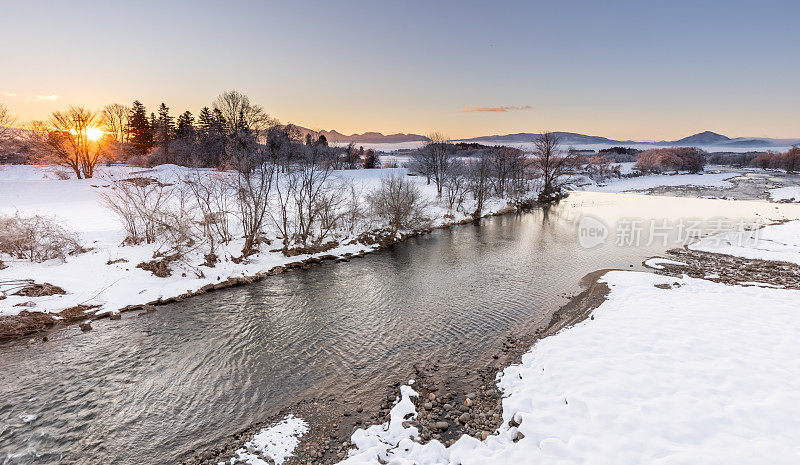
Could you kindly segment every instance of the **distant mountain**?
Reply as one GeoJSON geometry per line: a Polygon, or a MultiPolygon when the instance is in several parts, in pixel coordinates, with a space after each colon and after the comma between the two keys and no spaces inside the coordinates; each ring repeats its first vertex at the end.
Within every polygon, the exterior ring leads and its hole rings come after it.
{"type": "Polygon", "coordinates": [[[688,146],[693,146],[722,145],[732,140],[729,137],[709,131],[706,131],[674,141],[665,141],[665,145],[688,146]]]}
{"type": "MultiPolygon", "coordinates": [[[[617,141],[599,136],[593,136],[567,132],[554,132],[559,137],[561,144],[566,145],[591,144],[613,144],[636,143],[633,141],[617,141]]],[[[507,143],[525,143],[530,142],[540,135],[536,133],[516,133],[512,134],[484,136],[461,140],[465,142],[484,142],[507,143]]]]}
{"type": "Polygon", "coordinates": [[[409,142],[428,141],[427,137],[416,134],[412,134],[398,133],[385,135],[378,132],[366,132],[362,134],[356,134],[346,135],[334,130],[323,130],[317,131],[302,127],[297,126],[303,137],[310,133],[315,139],[323,134],[330,143],[398,143],[409,142]]]}
{"type": "MultiPolygon", "coordinates": [[[[734,147],[783,147],[800,144],[800,139],[746,138],[748,137],[730,138],[724,135],[709,131],[704,131],[681,139],[670,141],[654,141],[615,140],[599,136],[593,136],[567,132],[554,132],[559,136],[561,145],[590,145],[594,144],[627,145],[633,144],[640,145],[667,146],[734,147]]],[[[532,133],[512,133],[514,134],[483,136],[462,140],[466,142],[479,142],[500,144],[521,143],[530,143],[540,134],[532,133]]]]}
{"type": "MultiPolygon", "coordinates": [[[[672,141],[651,141],[615,140],[600,136],[588,135],[570,132],[554,132],[560,139],[561,146],[580,145],[631,145],[674,146],[725,147],[755,147],[759,148],[778,147],[784,147],[800,144],[800,139],[785,139],[741,137],[733,138],[710,131],[706,131],[672,141]]],[[[367,132],[360,134],[345,135],[335,130],[326,130],[316,131],[298,126],[303,137],[309,132],[315,138],[322,134],[332,143],[348,143],[377,144],[382,143],[393,144],[408,142],[423,142],[429,140],[424,135],[399,133],[385,135],[378,132],[367,132]]],[[[475,142],[489,144],[519,144],[532,142],[540,134],[524,132],[499,135],[492,135],[469,138],[458,140],[464,142],[475,142]]]]}

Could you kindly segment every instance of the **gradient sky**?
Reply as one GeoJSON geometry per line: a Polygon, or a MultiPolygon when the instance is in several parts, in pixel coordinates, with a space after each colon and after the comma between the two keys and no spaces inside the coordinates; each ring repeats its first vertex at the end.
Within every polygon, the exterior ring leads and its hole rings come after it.
{"type": "Polygon", "coordinates": [[[52,111],[77,103],[100,109],[106,103],[140,100],[152,110],[164,100],[175,115],[187,108],[194,113],[223,90],[240,89],[282,121],[317,129],[335,129],[346,133],[367,131],[425,133],[436,130],[455,138],[522,131],[564,130],[624,139],[656,140],[676,138],[707,129],[733,136],[800,137],[800,1],[586,1],[508,2],[392,1],[282,2],[156,1],[119,2],[4,0],[0,16],[4,45],[0,63],[0,100],[23,120],[44,118],[52,111]]]}

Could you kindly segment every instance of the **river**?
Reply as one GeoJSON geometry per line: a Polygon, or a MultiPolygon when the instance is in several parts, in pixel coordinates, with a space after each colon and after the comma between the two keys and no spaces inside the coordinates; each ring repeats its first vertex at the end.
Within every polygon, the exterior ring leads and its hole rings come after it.
{"type": "Polygon", "coordinates": [[[125,313],[120,321],[97,320],[94,330],[83,334],[75,327],[52,330],[48,342],[13,341],[0,345],[0,461],[5,464],[104,463],[174,463],[276,413],[303,399],[323,397],[348,399],[384,394],[388,385],[408,378],[414,364],[437,360],[442,371],[456,376],[467,367],[489,363],[490,348],[506,335],[536,326],[579,290],[578,282],[585,274],[602,268],[641,269],[642,260],[667,249],[662,243],[625,247],[608,244],[586,250],[577,242],[576,231],[581,217],[589,212],[609,224],[628,214],[661,215],[664,209],[646,205],[633,209],[614,206],[615,195],[582,193],[548,209],[488,218],[475,225],[463,225],[423,235],[349,263],[327,262],[306,270],[295,270],[246,286],[218,291],[161,307],[152,313],[125,313]]]}

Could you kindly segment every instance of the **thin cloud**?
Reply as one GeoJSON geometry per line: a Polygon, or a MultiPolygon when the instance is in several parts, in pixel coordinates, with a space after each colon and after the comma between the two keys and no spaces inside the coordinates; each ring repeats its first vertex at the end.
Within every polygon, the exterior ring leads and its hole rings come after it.
{"type": "Polygon", "coordinates": [[[18,94],[17,93],[9,92],[3,92],[2,94],[3,96],[13,98],[18,96],[18,94]]]}
{"type": "Polygon", "coordinates": [[[38,95],[40,96],[36,96],[37,101],[38,100],[47,101],[55,101],[59,99],[58,95],[44,95],[46,96],[38,95]]]}
{"type": "Polygon", "coordinates": [[[486,107],[466,107],[458,111],[460,113],[485,112],[494,113],[504,113],[512,111],[524,111],[531,110],[533,106],[527,105],[522,106],[508,106],[486,107]]]}

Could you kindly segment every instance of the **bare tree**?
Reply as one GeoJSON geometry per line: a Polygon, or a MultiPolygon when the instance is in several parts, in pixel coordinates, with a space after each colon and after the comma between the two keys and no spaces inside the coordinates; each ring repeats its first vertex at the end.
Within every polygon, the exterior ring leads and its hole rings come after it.
{"type": "Polygon", "coordinates": [[[443,188],[444,196],[448,206],[448,210],[451,212],[460,210],[469,187],[469,168],[463,161],[455,160],[450,166],[448,175],[445,179],[443,188]]]}
{"type": "Polygon", "coordinates": [[[169,209],[172,201],[173,191],[166,185],[154,179],[143,177],[135,177],[133,178],[113,181],[109,190],[101,191],[101,199],[107,208],[117,215],[126,230],[127,236],[125,242],[131,244],[137,244],[143,241],[147,243],[153,243],[161,238],[165,228],[174,226],[164,220],[165,214],[169,209]]]}
{"type": "Polygon", "coordinates": [[[0,142],[2,142],[10,136],[12,131],[12,127],[16,120],[16,119],[4,105],[0,104],[0,142]]]}
{"type": "Polygon", "coordinates": [[[105,106],[101,112],[100,117],[104,131],[112,139],[117,142],[128,142],[128,117],[130,113],[130,107],[117,103],[113,103],[105,106]]]}
{"type": "Polygon", "coordinates": [[[538,196],[539,202],[551,202],[559,199],[562,195],[562,189],[568,181],[568,177],[576,167],[577,158],[573,154],[561,152],[558,135],[551,132],[544,132],[534,139],[534,145],[532,165],[537,174],[541,177],[542,188],[538,196]]]}
{"type": "Polygon", "coordinates": [[[53,113],[48,123],[34,122],[29,125],[27,134],[30,142],[38,152],[39,162],[53,162],[72,169],[78,179],[92,177],[95,167],[100,160],[103,151],[101,141],[94,139],[95,124],[97,119],[97,113],[80,106],[71,106],[65,111],[58,111],[53,113]]]}
{"type": "Polygon", "coordinates": [[[367,201],[374,216],[386,222],[393,236],[402,230],[412,230],[427,226],[430,222],[426,215],[426,204],[423,199],[421,191],[412,181],[401,176],[394,176],[381,178],[381,187],[367,195],[367,201]]]}
{"type": "Polygon", "coordinates": [[[278,121],[265,112],[261,106],[252,104],[247,96],[240,92],[234,90],[221,93],[214,101],[213,104],[214,109],[219,110],[224,118],[229,132],[245,129],[255,132],[256,134],[260,134],[267,129],[278,124],[278,121]]]}
{"type": "Polygon", "coordinates": [[[201,217],[202,233],[209,240],[210,254],[206,256],[208,265],[214,264],[216,257],[216,242],[227,243],[232,239],[229,217],[232,212],[233,195],[231,188],[233,184],[232,179],[227,172],[205,172],[195,169],[187,177],[184,182],[192,193],[201,217]]]}
{"type": "Polygon", "coordinates": [[[441,196],[445,180],[452,161],[453,150],[453,146],[447,137],[440,133],[432,133],[427,136],[429,140],[425,145],[412,155],[413,159],[412,169],[426,176],[429,184],[432,178],[436,185],[438,195],[441,196]]]}
{"type": "Polygon", "coordinates": [[[469,188],[476,203],[476,208],[472,215],[476,219],[481,217],[485,200],[489,197],[489,193],[491,185],[491,163],[488,155],[481,151],[476,158],[471,159],[468,166],[469,188]]]}
{"type": "Polygon", "coordinates": [[[276,162],[264,148],[265,147],[254,144],[239,150],[232,158],[233,167],[236,171],[235,185],[237,210],[245,241],[242,251],[244,256],[252,255],[256,251],[263,229],[265,219],[269,210],[270,200],[270,194],[273,188],[273,182],[276,176],[276,162]]]}

